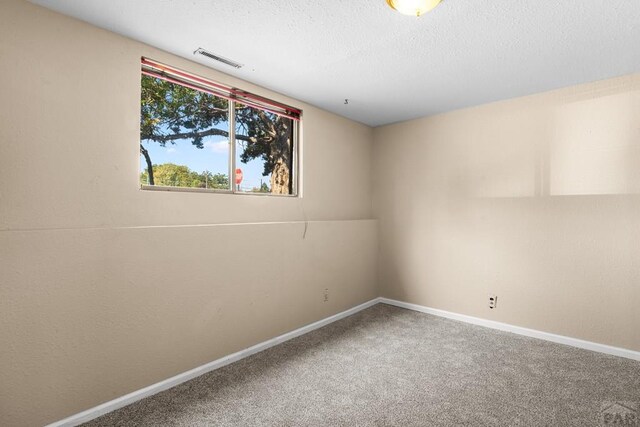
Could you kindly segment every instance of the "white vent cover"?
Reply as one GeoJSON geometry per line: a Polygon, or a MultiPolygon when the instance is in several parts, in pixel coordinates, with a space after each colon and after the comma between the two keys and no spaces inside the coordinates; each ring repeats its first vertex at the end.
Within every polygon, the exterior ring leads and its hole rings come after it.
{"type": "Polygon", "coordinates": [[[212,53],[202,48],[198,48],[194,53],[194,56],[198,54],[219,62],[220,62],[238,69],[243,67],[244,65],[231,60],[212,53]]]}

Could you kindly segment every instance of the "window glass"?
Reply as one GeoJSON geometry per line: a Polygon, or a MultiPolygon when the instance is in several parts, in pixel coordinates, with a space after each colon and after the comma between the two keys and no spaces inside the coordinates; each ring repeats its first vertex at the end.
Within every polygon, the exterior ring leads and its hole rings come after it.
{"type": "Polygon", "coordinates": [[[234,88],[226,86],[146,58],[142,58],[139,181],[142,189],[182,189],[250,194],[297,195],[297,126],[302,114],[301,110],[234,88]]]}
{"type": "Polygon", "coordinates": [[[236,167],[242,172],[236,176],[236,190],[244,192],[283,194],[287,195],[294,194],[294,121],[290,119],[256,108],[237,103],[235,103],[235,114],[236,167]]]}
{"type": "Polygon", "coordinates": [[[226,190],[230,190],[229,173],[229,104],[227,100],[207,93],[149,76],[143,75],[142,80],[140,148],[140,184],[152,186],[181,187],[226,190]]]}

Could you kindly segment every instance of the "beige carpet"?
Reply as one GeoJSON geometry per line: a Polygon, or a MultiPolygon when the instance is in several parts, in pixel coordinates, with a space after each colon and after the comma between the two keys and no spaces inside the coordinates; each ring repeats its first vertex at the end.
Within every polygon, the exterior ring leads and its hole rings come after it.
{"type": "Polygon", "coordinates": [[[640,362],[600,354],[453,321],[380,304],[355,315],[126,407],[90,422],[88,426],[451,426],[599,426],[605,402],[626,402],[627,406],[640,404],[640,362]]]}

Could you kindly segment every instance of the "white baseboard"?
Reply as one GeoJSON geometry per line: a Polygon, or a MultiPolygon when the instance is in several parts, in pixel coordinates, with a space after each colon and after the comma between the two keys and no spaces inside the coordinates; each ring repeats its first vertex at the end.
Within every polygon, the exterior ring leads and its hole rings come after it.
{"type": "Polygon", "coordinates": [[[48,425],[47,427],[69,427],[78,425],[185,382],[199,376],[237,361],[312,331],[356,313],[377,304],[382,303],[485,327],[504,331],[598,352],[640,361],[640,352],[596,343],[493,321],[404,302],[386,298],[379,297],[372,300],[337,314],[237,352],[157,383],[102,404],[48,425]]]}
{"type": "Polygon", "coordinates": [[[395,300],[381,297],[377,301],[387,304],[403,308],[463,322],[526,336],[593,351],[640,361],[640,352],[631,350],[583,340],[541,331],[526,328],[490,320],[465,315],[395,300]]]}
{"type": "Polygon", "coordinates": [[[224,357],[157,383],[102,404],[48,425],[47,427],[67,427],[76,426],[155,394],[173,387],[199,376],[227,365],[317,329],[356,313],[379,303],[379,297],[360,305],[287,333],[224,357]]]}

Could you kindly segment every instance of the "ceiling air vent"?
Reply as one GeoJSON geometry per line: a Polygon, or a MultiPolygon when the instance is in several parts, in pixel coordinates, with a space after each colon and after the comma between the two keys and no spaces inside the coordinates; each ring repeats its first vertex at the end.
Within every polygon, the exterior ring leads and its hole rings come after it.
{"type": "Polygon", "coordinates": [[[201,48],[198,48],[195,52],[194,50],[194,55],[198,54],[214,60],[220,62],[238,69],[242,67],[243,67],[243,65],[234,61],[222,57],[214,54],[201,48]]]}

